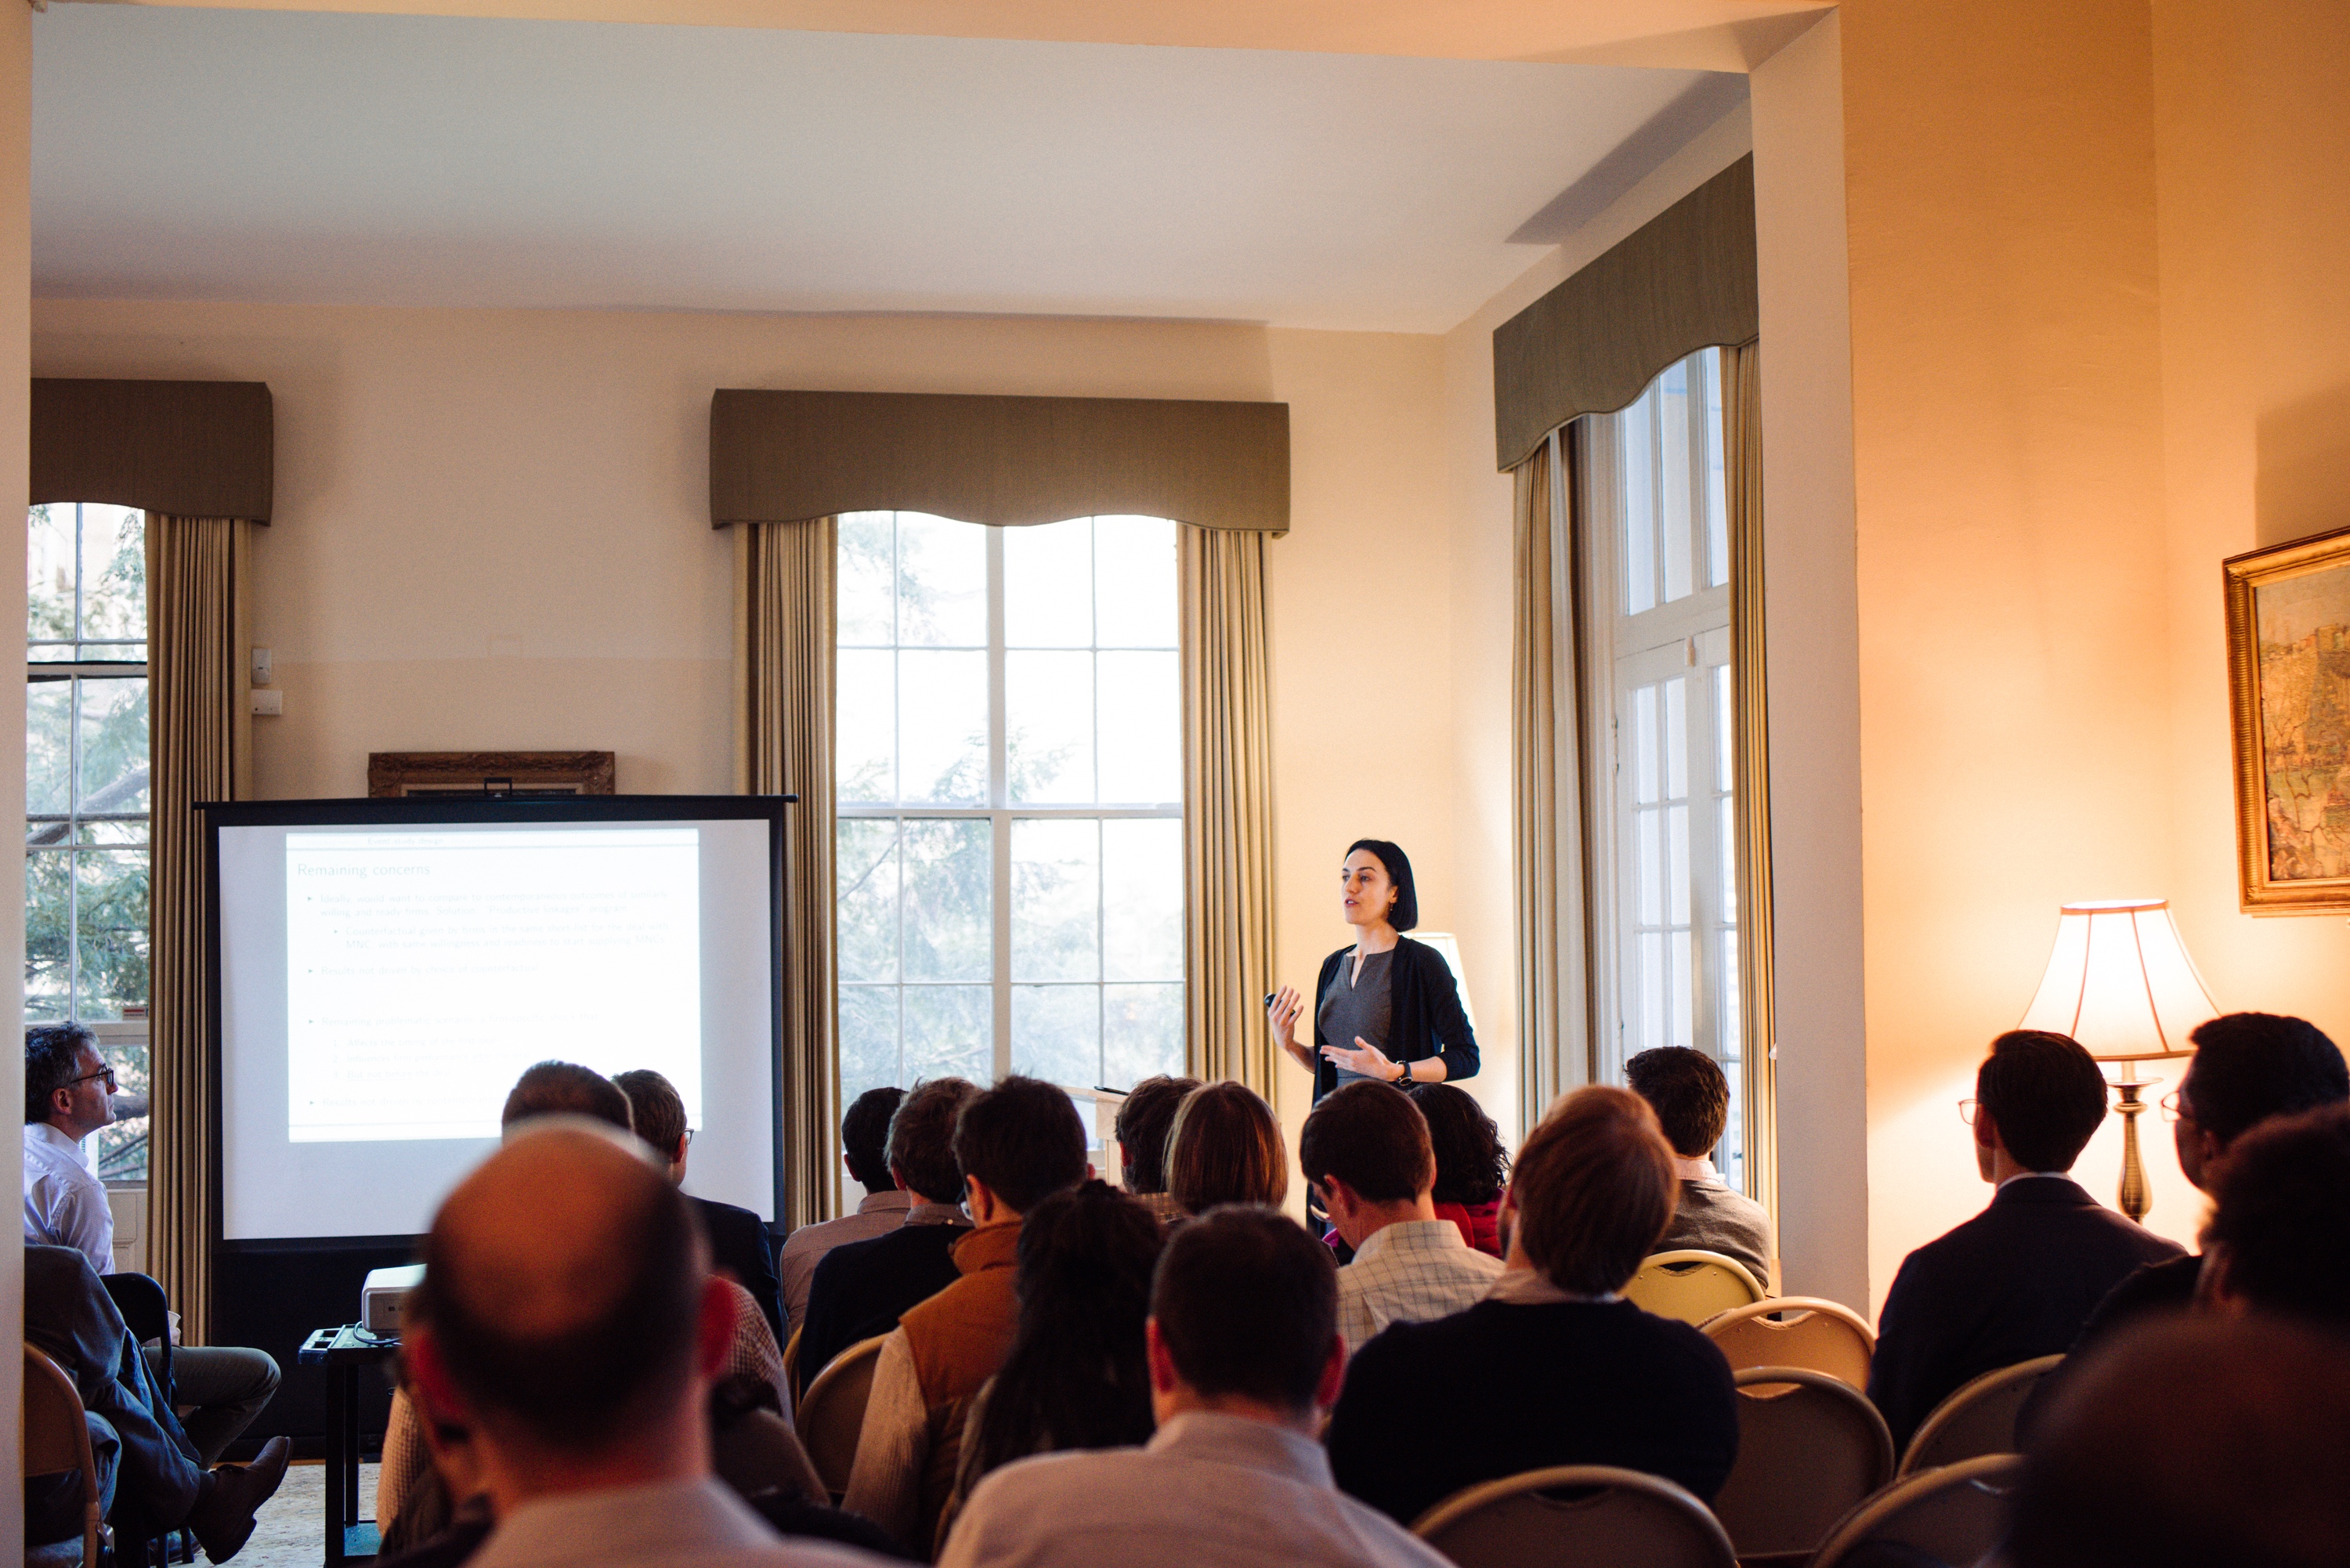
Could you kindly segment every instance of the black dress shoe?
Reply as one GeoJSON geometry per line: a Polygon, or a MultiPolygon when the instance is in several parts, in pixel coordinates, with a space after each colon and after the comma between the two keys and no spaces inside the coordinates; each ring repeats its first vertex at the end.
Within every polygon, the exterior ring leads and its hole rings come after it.
{"type": "Polygon", "coordinates": [[[208,1473],[203,1486],[185,1521],[213,1563],[225,1563],[238,1552],[253,1533],[256,1511],[276,1492],[283,1479],[291,1452],[288,1439],[282,1436],[269,1439],[253,1463],[243,1467],[222,1466],[208,1473]]]}

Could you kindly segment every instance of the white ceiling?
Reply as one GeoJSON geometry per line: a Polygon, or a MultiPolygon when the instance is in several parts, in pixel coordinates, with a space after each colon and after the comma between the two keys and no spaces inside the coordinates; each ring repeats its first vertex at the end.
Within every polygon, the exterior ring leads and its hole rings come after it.
{"type": "Polygon", "coordinates": [[[1349,329],[1440,331],[1456,324],[1531,264],[1565,211],[1637,179],[1617,146],[1650,167],[1742,94],[1742,78],[1625,67],[587,23],[71,5],[35,16],[33,256],[36,295],[485,306],[995,312],[1204,317],[1349,329]]]}

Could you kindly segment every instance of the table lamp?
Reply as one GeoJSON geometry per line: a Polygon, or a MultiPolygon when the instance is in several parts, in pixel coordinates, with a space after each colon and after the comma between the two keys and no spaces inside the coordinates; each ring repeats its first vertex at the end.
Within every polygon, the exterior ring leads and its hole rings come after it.
{"type": "Polygon", "coordinates": [[[2061,905],[2059,928],[2043,980],[2019,1027],[2065,1033],[2079,1042],[2097,1062],[2120,1064],[2118,1112],[2124,1116],[2124,1151],[2118,1208],[2134,1221],[2142,1219],[2151,1203],[2138,1147],[2137,1118],[2147,1107],[2139,1092],[2161,1081],[2137,1077],[2137,1063],[2191,1055],[2190,1030],[2219,1012],[2182,944],[2165,899],[2132,899],[2061,905]]]}

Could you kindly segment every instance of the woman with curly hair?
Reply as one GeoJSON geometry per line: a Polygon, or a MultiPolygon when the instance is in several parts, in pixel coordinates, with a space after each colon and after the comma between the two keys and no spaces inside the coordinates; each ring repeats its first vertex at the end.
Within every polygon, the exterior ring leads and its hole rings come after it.
{"type": "Polygon", "coordinates": [[[1498,1127],[1469,1094],[1446,1083],[1418,1085],[1408,1092],[1427,1120],[1435,1153],[1437,1172],[1432,1194],[1438,1217],[1452,1220],[1470,1247],[1497,1257],[1504,1255],[1498,1225],[1501,1199],[1508,1179],[1510,1163],[1498,1127]]]}

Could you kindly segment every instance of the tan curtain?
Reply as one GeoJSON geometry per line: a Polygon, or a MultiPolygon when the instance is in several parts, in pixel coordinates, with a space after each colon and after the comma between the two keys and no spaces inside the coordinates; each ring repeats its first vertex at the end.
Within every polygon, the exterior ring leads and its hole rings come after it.
{"type": "Polygon", "coordinates": [[[832,1217],[837,1208],[838,1090],[835,1054],[834,768],[835,562],[837,519],[828,516],[804,522],[738,524],[734,531],[736,788],[743,794],[798,794],[801,802],[786,813],[783,1044],[779,1073],[785,1186],[783,1220],[795,1229],[832,1217]]]}
{"type": "Polygon", "coordinates": [[[1513,659],[1513,858],[1517,912],[1521,1133],[1532,1127],[1556,1095],[1589,1079],[1578,724],[1579,695],[1571,497],[1574,441],[1562,431],[1545,441],[1514,471],[1514,602],[1513,659]]]}
{"type": "Polygon", "coordinates": [[[212,1064],[207,1048],[207,919],[204,822],[192,805],[236,798],[244,784],[249,732],[239,584],[247,524],[221,518],[178,517],[150,512],[146,520],[151,684],[151,899],[150,1264],[182,1316],[187,1343],[206,1343],[210,1317],[211,1239],[216,1226],[213,1186],[212,1064]]]}
{"type": "Polygon", "coordinates": [[[1731,558],[1731,628],[1740,954],[1742,1044],[1749,1190],[1776,1214],[1775,1082],[1772,924],[1773,907],[1764,623],[1765,565],[1762,555],[1762,441],[1759,391],[1759,344],[1722,350],[1726,511],[1731,558]]]}
{"type": "Polygon", "coordinates": [[[1270,699],[1264,572],[1264,534],[1185,526],[1179,528],[1185,787],[1187,1066],[1204,1079],[1236,1078],[1270,1100],[1275,1093],[1275,1054],[1262,1002],[1273,986],[1273,826],[1270,699]]]}

